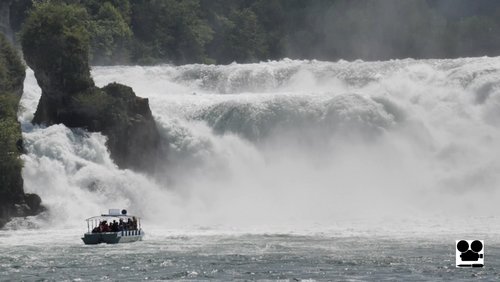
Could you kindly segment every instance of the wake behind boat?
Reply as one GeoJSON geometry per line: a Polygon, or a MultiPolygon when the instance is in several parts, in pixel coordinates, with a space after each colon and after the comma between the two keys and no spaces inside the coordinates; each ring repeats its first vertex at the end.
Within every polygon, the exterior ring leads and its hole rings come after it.
{"type": "Polygon", "coordinates": [[[96,216],[86,219],[88,228],[88,232],[81,238],[86,245],[104,243],[111,244],[133,242],[142,240],[144,233],[141,228],[140,219],[139,217],[128,215],[126,210],[110,209],[108,214],[103,214],[100,216],[96,216]]]}

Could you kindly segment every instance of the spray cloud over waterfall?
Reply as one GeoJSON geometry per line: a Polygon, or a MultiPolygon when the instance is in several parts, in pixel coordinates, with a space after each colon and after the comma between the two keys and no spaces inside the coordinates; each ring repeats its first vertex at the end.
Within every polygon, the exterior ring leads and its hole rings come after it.
{"type": "Polygon", "coordinates": [[[115,81],[130,85],[139,96],[147,97],[163,138],[170,143],[168,158],[152,176],[118,169],[110,158],[102,134],[67,129],[62,124],[40,129],[29,124],[40,94],[32,73],[28,73],[22,103],[24,110],[20,113],[26,146],[24,175],[26,191],[39,193],[50,210],[50,219],[65,224],[80,224],[79,220],[109,207],[123,207],[143,216],[145,220],[166,226],[178,226],[184,224],[240,226],[322,224],[358,218],[384,218],[444,215],[493,215],[497,212],[500,160],[500,85],[498,81],[500,58],[472,58],[449,60],[400,60],[380,62],[330,62],[287,60],[254,64],[233,64],[225,66],[198,65],[138,67],[95,67],[92,75],[99,86],[115,81]]]}

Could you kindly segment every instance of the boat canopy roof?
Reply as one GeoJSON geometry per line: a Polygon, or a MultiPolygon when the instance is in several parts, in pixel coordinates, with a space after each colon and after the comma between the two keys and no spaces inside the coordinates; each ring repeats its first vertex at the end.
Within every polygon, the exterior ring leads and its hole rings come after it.
{"type": "Polygon", "coordinates": [[[103,215],[91,217],[86,219],[86,221],[96,220],[103,221],[101,220],[116,219],[122,219],[126,220],[135,218],[138,219],[140,218],[135,216],[129,215],[117,215],[101,214],[103,215]]]}
{"type": "Polygon", "coordinates": [[[132,215],[127,215],[127,211],[126,210],[114,209],[109,209],[109,210],[108,214],[101,214],[100,216],[96,216],[88,218],[87,217],[86,221],[100,220],[99,221],[111,219],[122,219],[126,220],[135,218],[138,219],[140,218],[132,215]]]}

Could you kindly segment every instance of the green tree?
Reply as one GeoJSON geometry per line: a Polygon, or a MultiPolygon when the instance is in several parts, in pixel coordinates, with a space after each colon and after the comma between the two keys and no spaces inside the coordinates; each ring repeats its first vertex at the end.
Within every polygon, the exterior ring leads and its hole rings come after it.
{"type": "Polygon", "coordinates": [[[268,53],[268,49],[266,39],[266,34],[259,23],[259,20],[251,8],[241,8],[237,6],[232,6],[230,10],[225,12],[230,14],[218,14],[216,11],[213,22],[216,27],[217,33],[214,39],[208,46],[209,56],[213,58],[219,63],[229,63],[233,61],[244,62],[254,62],[267,57],[268,53]]]}
{"type": "Polygon", "coordinates": [[[235,60],[240,62],[253,61],[263,58],[267,55],[267,47],[265,44],[265,38],[258,21],[257,17],[253,11],[247,8],[240,11],[233,11],[229,17],[229,18],[232,23],[229,27],[227,38],[228,42],[226,47],[228,51],[228,55],[235,60]]]}
{"type": "Polygon", "coordinates": [[[286,32],[287,25],[286,18],[286,2],[279,0],[257,0],[252,4],[251,8],[257,17],[260,27],[259,36],[263,36],[262,41],[264,40],[267,51],[262,53],[260,59],[281,59],[286,48],[286,41],[287,37],[286,32]]]}
{"type": "MultiPolygon", "coordinates": [[[[491,0],[386,0],[382,1],[360,0],[166,0],[35,0],[41,2],[76,4],[85,7],[89,16],[87,28],[90,33],[92,63],[112,64],[117,63],[153,63],[166,62],[178,64],[208,62],[228,63],[233,61],[244,62],[289,57],[302,59],[313,58],[326,60],[347,59],[383,59],[412,57],[417,58],[492,55],[500,55],[500,2],[491,0]]],[[[14,30],[18,29],[31,5],[31,0],[11,0],[11,21],[14,30]]]]}
{"type": "Polygon", "coordinates": [[[178,64],[200,62],[206,58],[204,51],[205,44],[212,39],[212,31],[205,21],[200,17],[201,13],[199,1],[195,0],[178,1],[174,0],[138,0],[133,3],[132,8],[132,25],[136,40],[132,58],[136,61],[142,62],[155,61],[159,60],[162,61],[178,63],[178,64]]]}
{"type": "Polygon", "coordinates": [[[133,35],[130,28],[122,14],[111,2],[105,2],[99,6],[99,8],[89,26],[89,30],[91,35],[91,61],[95,64],[102,64],[125,63],[128,61],[127,47],[133,35]]]}

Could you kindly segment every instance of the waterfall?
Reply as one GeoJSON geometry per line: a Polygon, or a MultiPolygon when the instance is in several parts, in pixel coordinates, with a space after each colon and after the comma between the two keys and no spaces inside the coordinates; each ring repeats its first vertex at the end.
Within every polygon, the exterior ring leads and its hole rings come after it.
{"type": "Polygon", "coordinates": [[[500,58],[483,57],[446,60],[395,60],[378,62],[348,61],[330,62],[294,60],[269,61],[253,64],[162,66],[118,66],[93,68],[92,73],[98,87],[114,81],[131,86],[139,97],[147,97],[163,138],[170,144],[168,157],[156,173],[144,174],[117,168],[106,149],[104,135],[58,125],[47,127],[33,126],[30,122],[41,94],[33,74],[28,70],[20,115],[27,152],[24,158],[25,191],[39,194],[48,208],[50,224],[81,225],[82,219],[111,208],[124,208],[158,225],[173,226],[185,224],[242,226],[259,225],[300,225],[308,223],[327,224],[341,220],[380,218],[417,218],[439,216],[490,216],[498,213],[500,173],[500,58]]]}

